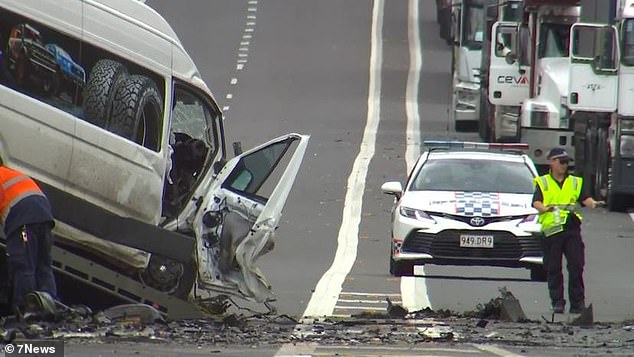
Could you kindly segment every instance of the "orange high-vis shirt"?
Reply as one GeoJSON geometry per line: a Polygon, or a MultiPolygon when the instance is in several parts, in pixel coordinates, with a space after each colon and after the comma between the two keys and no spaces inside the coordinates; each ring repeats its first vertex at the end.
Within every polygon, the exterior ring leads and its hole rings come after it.
{"type": "Polygon", "coordinates": [[[0,166],[0,222],[4,223],[12,207],[16,205],[19,201],[28,196],[37,195],[43,196],[44,195],[38,185],[28,176],[16,170],[10,169],[4,166],[0,166]]]}

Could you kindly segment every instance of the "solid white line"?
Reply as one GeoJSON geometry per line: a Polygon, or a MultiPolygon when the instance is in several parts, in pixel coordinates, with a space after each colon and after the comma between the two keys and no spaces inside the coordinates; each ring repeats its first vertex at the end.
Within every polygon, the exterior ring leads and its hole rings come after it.
{"type": "Polygon", "coordinates": [[[410,62],[408,74],[406,93],[407,130],[406,135],[406,151],[407,173],[409,173],[420,153],[420,124],[418,102],[418,92],[422,62],[419,28],[418,0],[410,0],[409,5],[408,28],[410,62]]]}
{"type": "MultiPolygon", "coordinates": [[[[419,33],[419,12],[417,0],[409,0],[408,32],[410,61],[407,81],[406,98],[407,127],[406,138],[406,165],[408,175],[420,154],[420,123],[418,103],[418,92],[422,62],[421,49],[419,33]]],[[[420,278],[408,277],[403,277],[401,280],[401,291],[403,306],[411,311],[418,310],[430,306],[425,280],[420,278]]]]}
{"type": "Polygon", "coordinates": [[[353,292],[343,291],[339,294],[343,295],[362,296],[376,296],[395,297],[400,297],[400,294],[394,293],[375,293],[357,292],[353,292]]]}
{"type": "Polygon", "coordinates": [[[355,310],[359,310],[378,311],[386,311],[386,307],[379,307],[359,306],[349,306],[335,305],[335,308],[340,309],[355,310]]]}
{"type": "Polygon", "coordinates": [[[369,78],[369,90],[367,120],[359,152],[353,165],[352,171],[348,179],[346,196],[344,203],[341,226],[339,231],[337,251],[332,265],[319,281],[303,315],[311,317],[327,316],[332,314],[346,277],[350,271],[356,259],[357,253],[359,226],[361,219],[362,202],[368,168],[375,151],[376,135],[380,118],[380,99],[382,52],[382,19],[384,0],[376,0],[373,4],[373,13],[369,78]]]}
{"type": "MultiPolygon", "coordinates": [[[[375,300],[355,299],[345,299],[339,298],[337,303],[350,303],[371,304],[376,304],[387,305],[387,302],[384,300],[375,300]]],[[[391,303],[397,304],[401,304],[401,301],[395,300],[391,303]]]]}

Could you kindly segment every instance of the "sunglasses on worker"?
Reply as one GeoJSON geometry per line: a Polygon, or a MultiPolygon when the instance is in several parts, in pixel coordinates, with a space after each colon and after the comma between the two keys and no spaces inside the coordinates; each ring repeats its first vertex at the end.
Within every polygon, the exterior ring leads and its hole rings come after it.
{"type": "Polygon", "coordinates": [[[568,165],[570,161],[570,159],[568,158],[558,158],[557,161],[562,165],[568,165]]]}

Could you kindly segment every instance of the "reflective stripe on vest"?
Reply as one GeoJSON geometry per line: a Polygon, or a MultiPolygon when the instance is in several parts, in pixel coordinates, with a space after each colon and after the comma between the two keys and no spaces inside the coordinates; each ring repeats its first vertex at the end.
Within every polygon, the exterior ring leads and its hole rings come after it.
{"type": "Polygon", "coordinates": [[[0,184],[2,185],[3,195],[0,196],[0,222],[4,223],[12,207],[16,205],[21,200],[27,197],[35,195],[44,196],[38,185],[29,177],[15,170],[0,166],[0,184]]]}
{"type": "Polygon", "coordinates": [[[543,234],[547,237],[551,236],[564,230],[564,224],[572,211],[581,220],[582,218],[581,214],[573,211],[576,203],[581,193],[582,179],[571,175],[567,176],[561,188],[558,183],[549,175],[539,176],[535,181],[542,191],[543,201],[544,206],[557,206],[556,212],[544,212],[539,215],[539,222],[541,222],[543,234]],[[554,216],[557,212],[559,217],[554,216]]]}

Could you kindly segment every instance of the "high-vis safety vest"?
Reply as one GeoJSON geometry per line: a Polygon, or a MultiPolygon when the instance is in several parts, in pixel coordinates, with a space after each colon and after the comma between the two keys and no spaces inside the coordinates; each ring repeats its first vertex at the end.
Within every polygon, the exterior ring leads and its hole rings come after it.
{"type": "Polygon", "coordinates": [[[0,183],[2,190],[0,190],[0,222],[4,223],[12,207],[16,205],[22,199],[29,196],[36,195],[45,196],[37,184],[28,176],[18,171],[8,168],[4,166],[0,166],[0,183]]]}
{"type": "Polygon", "coordinates": [[[549,174],[537,177],[534,182],[540,187],[543,197],[543,204],[546,206],[554,206],[555,210],[546,212],[540,214],[538,220],[541,224],[543,233],[547,237],[551,236],[564,230],[564,225],[570,213],[575,214],[581,222],[583,216],[575,210],[576,203],[580,196],[582,187],[583,179],[579,177],[568,175],[565,179],[561,187],[555,179],[549,174]]]}

